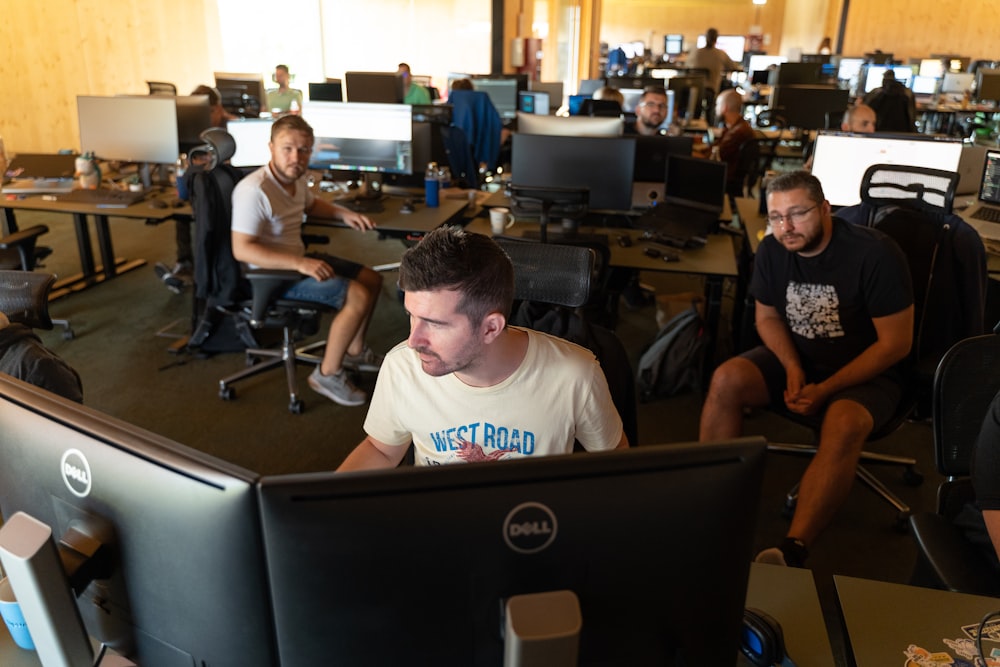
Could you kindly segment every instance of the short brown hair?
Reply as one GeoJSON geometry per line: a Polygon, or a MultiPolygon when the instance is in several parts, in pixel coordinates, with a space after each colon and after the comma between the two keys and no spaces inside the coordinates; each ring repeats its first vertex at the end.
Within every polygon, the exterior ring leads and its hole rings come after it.
{"type": "Polygon", "coordinates": [[[455,290],[462,294],[457,310],[468,317],[471,326],[478,326],[490,312],[499,312],[509,319],[513,303],[514,283],[513,266],[510,259],[500,246],[487,236],[466,231],[456,226],[445,226],[428,233],[421,241],[403,254],[399,271],[399,287],[405,291],[426,291],[455,290]]]}
{"type": "Polygon", "coordinates": [[[282,131],[294,131],[306,133],[310,139],[315,140],[313,128],[300,116],[296,115],[285,115],[278,119],[272,124],[270,137],[272,142],[282,131]]]}
{"type": "Polygon", "coordinates": [[[767,187],[767,196],[776,192],[785,192],[798,189],[806,190],[811,200],[818,204],[822,204],[826,199],[820,181],[812,174],[803,170],[781,173],[769,181],[767,187]]]}

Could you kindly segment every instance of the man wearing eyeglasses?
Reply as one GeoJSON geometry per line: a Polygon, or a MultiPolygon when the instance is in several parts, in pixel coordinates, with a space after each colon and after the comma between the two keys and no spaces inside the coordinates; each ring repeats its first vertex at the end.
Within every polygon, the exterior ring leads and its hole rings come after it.
{"type": "Polygon", "coordinates": [[[910,353],[914,315],[912,290],[906,257],[895,243],[879,231],[834,218],[819,181],[806,171],[778,175],[767,185],[768,218],[772,231],[761,243],[755,259],[750,291],[756,301],[755,324],[763,344],[718,366],[713,376],[701,417],[700,439],[704,442],[741,435],[744,409],[771,405],[821,421],[818,451],[802,477],[797,504],[786,538],[778,547],[763,550],[756,560],[801,567],[811,545],[844,502],[851,487],[863,444],[870,433],[891,419],[902,396],[903,378],[899,365],[910,353]]]}
{"type": "Polygon", "coordinates": [[[653,135],[660,134],[661,126],[667,118],[668,108],[668,99],[665,89],[656,87],[646,88],[635,108],[636,121],[626,127],[626,134],[653,135]]]}

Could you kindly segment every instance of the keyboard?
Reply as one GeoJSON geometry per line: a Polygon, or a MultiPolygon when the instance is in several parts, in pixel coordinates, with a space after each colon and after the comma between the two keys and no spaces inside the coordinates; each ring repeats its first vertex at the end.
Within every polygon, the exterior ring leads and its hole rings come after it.
{"type": "Polygon", "coordinates": [[[1000,208],[996,208],[983,206],[973,213],[971,217],[982,220],[995,223],[1000,223],[1000,208]]]}
{"type": "Polygon", "coordinates": [[[58,201],[64,202],[88,204],[101,208],[126,208],[144,199],[145,193],[122,190],[102,189],[79,189],[59,196],[58,201]]]}

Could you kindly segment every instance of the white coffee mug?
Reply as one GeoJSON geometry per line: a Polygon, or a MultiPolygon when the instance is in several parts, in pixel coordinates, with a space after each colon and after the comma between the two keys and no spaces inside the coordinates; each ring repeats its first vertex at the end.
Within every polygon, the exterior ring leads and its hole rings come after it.
{"type": "Polygon", "coordinates": [[[507,208],[499,207],[490,209],[490,220],[492,233],[495,235],[500,235],[508,228],[514,224],[514,217],[507,208]]]}

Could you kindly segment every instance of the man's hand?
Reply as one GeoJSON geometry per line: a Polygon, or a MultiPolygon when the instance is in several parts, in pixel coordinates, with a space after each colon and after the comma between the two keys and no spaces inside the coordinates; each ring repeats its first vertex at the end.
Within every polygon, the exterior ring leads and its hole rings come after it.
{"type": "Polygon", "coordinates": [[[828,393],[824,390],[820,384],[807,384],[797,392],[793,394],[786,390],[785,397],[786,407],[792,412],[803,415],[811,415],[816,413],[824,406],[828,399],[828,393]]]}
{"type": "Polygon", "coordinates": [[[296,266],[297,271],[318,281],[323,281],[335,277],[335,272],[324,260],[312,257],[302,256],[299,260],[296,266]]]}
{"type": "Polygon", "coordinates": [[[367,231],[375,228],[375,223],[365,215],[339,206],[340,210],[338,212],[340,218],[349,226],[354,229],[361,231],[367,231]]]}

